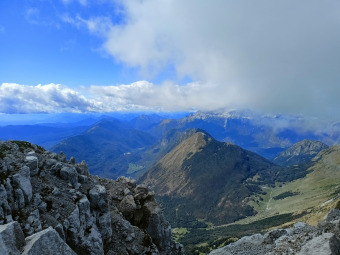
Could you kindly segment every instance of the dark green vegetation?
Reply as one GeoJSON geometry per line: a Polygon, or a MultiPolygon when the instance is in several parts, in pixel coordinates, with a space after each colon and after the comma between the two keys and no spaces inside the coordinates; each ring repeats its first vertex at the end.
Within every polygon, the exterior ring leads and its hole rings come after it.
{"type": "MultiPolygon", "coordinates": [[[[19,150],[22,152],[23,152],[27,149],[34,149],[34,148],[30,142],[22,141],[11,141],[13,142],[19,146],[19,150]]],[[[41,153],[42,153],[46,150],[44,148],[38,145],[37,146],[36,144],[37,148],[36,152],[41,153]]]]}
{"type": "Polygon", "coordinates": [[[51,150],[58,153],[62,151],[69,157],[74,156],[77,161],[85,160],[89,164],[89,168],[92,174],[98,175],[114,179],[122,175],[126,175],[129,168],[129,163],[137,162],[141,157],[140,155],[150,146],[156,141],[156,138],[149,134],[132,128],[124,122],[111,118],[104,118],[88,130],[80,135],[75,136],[67,139],[52,148],[51,150]]]}
{"type": "MultiPolygon", "coordinates": [[[[13,142],[19,146],[19,150],[22,152],[23,152],[27,149],[34,149],[31,144],[31,143],[24,141],[11,141],[13,142]]],[[[11,148],[10,148],[4,144],[0,144],[0,159],[3,159],[6,155],[6,151],[11,150],[11,148]]],[[[44,148],[38,145],[37,146],[37,150],[35,150],[39,153],[43,153],[45,150],[44,148]]]]}
{"type": "Polygon", "coordinates": [[[277,215],[247,224],[242,225],[238,224],[229,225],[224,227],[217,227],[208,229],[196,228],[188,229],[189,233],[183,237],[178,240],[185,246],[187,255],[200,254],[197,252],[208,253],[211,249],[215,249],[221,246],[228,245],[228,241],[233,242],[229,239],[234,237],[239,238],[247,235],[251,235],[257,233],[263,233],[267,229],[278,226],[302,217],[302,216],[306,215],[306,212],[302,212],[301,214],[295,214],[295,215],[291,213],[287,214],[277,215]],[[196,246],[202,243],[207,243],[207,246],[196,246]]]}
{"type": "Polygon", "coordinates": [[[274,186],[276,182],[298,179],[306,175],[306,168],[283,168],[275,165],[271,162],[256,154],[229,143],[222,143],[215,140],[208,134],[201,130],[196,130],[196,132],[164,157],[147,173],[140,178],[140,182],[150,185],[156,192],[158,200],[162,203],[166,217],[174,227],[204,227],[202,221],[209,222],[217,225],[230,223],[248,216],[254,215],[256,212],[247,202],[250,196],[254,194],[262,194],[261,185],[274,186]]]}
{"type": "Polygon", "coordinates": [[[274,200],[278,200],[293,196],[297,195],[300,193],[298,192],[294,192],[289,191],[285,192],[273,197],[274,200]]]}
{"type": "Polygon", "coordinates": [[[10,150],[11,149],[4,144],[0,144],[0,159],[3,159],[6,155],[6,151],[10,150]]]}

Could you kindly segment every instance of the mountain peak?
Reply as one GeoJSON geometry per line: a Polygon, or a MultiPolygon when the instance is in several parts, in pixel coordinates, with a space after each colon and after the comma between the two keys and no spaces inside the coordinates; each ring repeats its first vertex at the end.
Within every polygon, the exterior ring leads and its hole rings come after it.
{"type": "Polygon", "coordinates": [[[321,151],[328,148],[329,147],[325,144],[321,142],[312,140],[305,139],[290,147],[286,150],[277,155],[273,160],[273,162],[277,164],[282,166],[286,166],[298,164],[304,162],[308,162],[314,157],[321,151]]]}
{"type": "MultiPolygon", "coordinates": [[[[217,141],[204,131],[199,129],[189,129],[184,132],[189,136],[168,153],[154,166],[138,180],[151,187],[157,193],[160,200],[169,205],[170,204],[165,202],[171,200],[172,205],[178,204],[178,208],[171,207],[167,208],[167,215],[177,215],[171,213],[177,209],[179,214],[184,213],[196,218],[205,218],[209,221],[217,223],[227,223],[254,214],[253,208],[241,202],[251,193],[243,182],[257,174],[264,177],[272,175],[271,173],[277,172],[279,168],[264,158],[231,143],[226,143],[217,141]]],[[[269,182],[263,178],[264,183],[269,182]]]]}

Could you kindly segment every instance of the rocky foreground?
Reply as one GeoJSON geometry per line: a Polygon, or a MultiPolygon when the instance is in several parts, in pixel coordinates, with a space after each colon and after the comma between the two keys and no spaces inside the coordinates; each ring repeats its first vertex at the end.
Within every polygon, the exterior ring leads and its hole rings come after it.
{"type": "Polygon", "coordinates": [[[73,157],[69,162],[63,153],[58,154],[49,152],[38,146],[25,142],[0,142],[0,254],[4,255],[29,254],[60,254],[65,255],[78,254],[91,255],[112,254],[130,255],[134,254],[161,255],[176,255],[184,254],[183,246],[171,239],[171,226],[165,219],[159,206],[154,199],[154,194],[145,185],[136,185],[136,181],[122,176],[115,181],[90,175],[85,161],[76,165],[73,157]]]}
{"type": "Polygon", "coordinates": [[[236,242],[219,249],[213,251],[208,255],[232,255],[236,254],[241,255],[303,255],[340,255],[340,210],[336,209],[332,209],[319,224],[315,227],[300,222],[293,225],[293,228],[285,229],[279,229],[273,230],[263,235],[259,234],[243,237],[236,242]]]}

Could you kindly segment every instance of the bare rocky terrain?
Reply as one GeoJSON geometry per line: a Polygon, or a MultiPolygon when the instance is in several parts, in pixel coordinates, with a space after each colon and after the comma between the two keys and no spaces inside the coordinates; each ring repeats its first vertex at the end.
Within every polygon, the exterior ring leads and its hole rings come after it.
{"type": "Polygon", "coordinates": [[[282,229],[276,229],[264,234],[257,234],[250,236],[246,236],[231,244],[219,249],[213,251],[208,255],[232,255],[236,254],[241,255],[291,255],[295,254],[302,255],[336,255],[340,254],[340,210],[336,209],[332,209],[316,227],[311,226],[305,223],[299,222],[295,224],[292,228],[282,229]]]}
{"type": "Polygon", "coordinates": [[[311,161],[313,157],[314,157],[321,151],[328,148],[329,146],[321,142],[317,141],[309,140],[305,139],[290,147],[276,156],[273,160],[275,164],[283,166],[287,166],[299,164],[311,161]]]}
{"type": "Polygon", "coordinates": [[[171,226],[165,219],[159,206],[154,199],[155,194],[144,185],[137,185],[135,181],[129,178],[121,177],[116,180],[105,179],[90,175],[87,164],[83,162],[76,164],[73,156],[68,162],[64,153],[56,154],[28,142],[9,141],[0,143],[0,254],[79,254],[99,255],[104,254],[112,254],[130,255],[134,254],[165,255],[185,254],[182,245],[172,240],[171,235],[171,226]]]}

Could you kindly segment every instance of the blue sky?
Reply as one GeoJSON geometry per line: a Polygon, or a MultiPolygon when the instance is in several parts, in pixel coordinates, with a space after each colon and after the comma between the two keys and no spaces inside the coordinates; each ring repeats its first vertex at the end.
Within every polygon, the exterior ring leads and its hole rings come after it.
{"type": "Polygon", "coordinates": [[[257,1],[191,0],[183,1],[175,0],[13,0],[0,2],[0,113],[106,112],[111,111],[174,111],[211,110],[223,108],[247,108],[269,112],[317,116],[340,117],[338,96],[340,92],[340,2],[336,0],[322,2],[314,0],[288,1],[261,0],[257,1]]]}
{"type": "MultiPolygon", "coordinates": [[[[15,83],[27,85],[47,84],[52,83],[63,84],[73,87],[94,85],[105,85],[128,84],[146,78],[135,68],[128,68],[101,50],[102,38],[89,34],[85,27],[79,29],[70,24],[63,22],[62,18],[66,15],[73,16],[79,15],[85,19],[97,16],[110,17],[113,23],[118,24],[124,22],[124,16],[118,13],[119,7],[113,1],[100,4],[96,4],[89,2],[84,6],[79,1],[40,1],[15,0],[11,1],[0,1],[0,36],[1,44],[0,53],[1,57],[0,70],[1,83],[15,83]]],[[[172,79],[181,83],[184,79],[177,79],[173,68],[169,67],[161,73],[154,76],[147,76],[151,82],[160,83],[165,79],[172,79]]]]}

